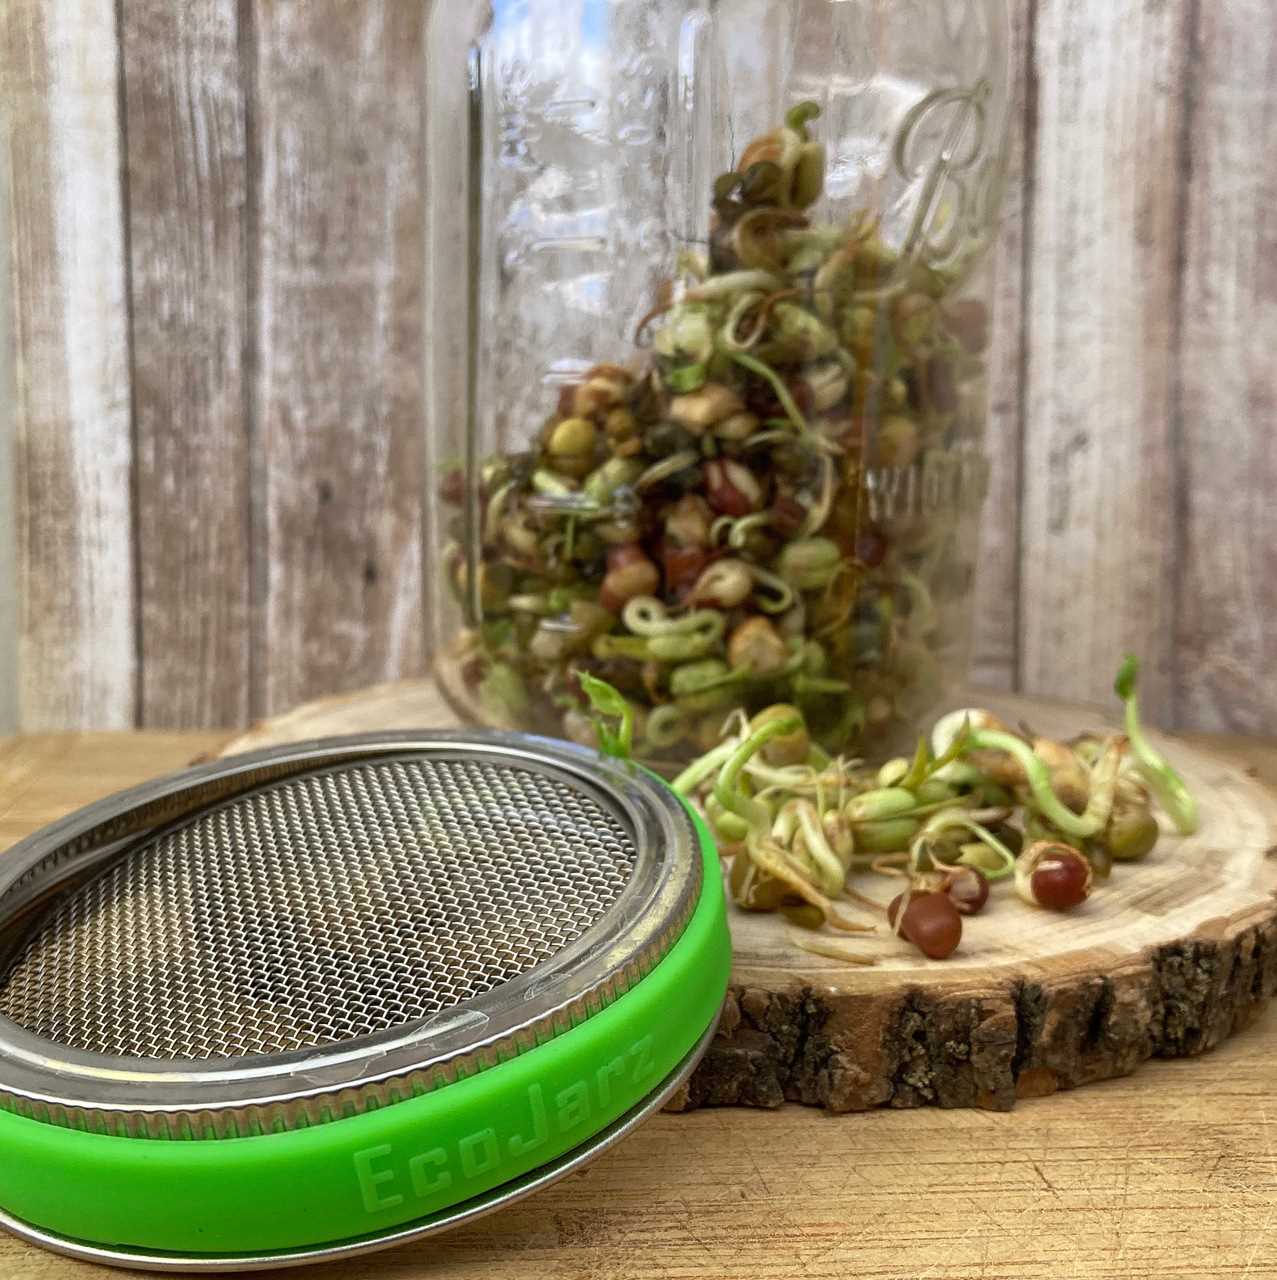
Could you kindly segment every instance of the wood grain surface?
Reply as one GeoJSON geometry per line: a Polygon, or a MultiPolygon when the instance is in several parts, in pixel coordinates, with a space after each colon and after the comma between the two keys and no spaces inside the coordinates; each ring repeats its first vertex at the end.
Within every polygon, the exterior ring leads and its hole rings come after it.
{"type": "MultiPolygon", "coordinates": [[[[926,962],[909,945],[892,938],[850,939],[848,945],[878,962],[865,968],[811,955],[794,944],[793,932],[780,916],[731,910],[734,970],[719,1036],[675,1105],[734,1104],[771,1108],[789,1099],[840,1111],[937,1105],[1009,1109],[1019,1100],[1129,1074],[1151,1058],[1202,1054],[1251,1024],[1277,989],[1277,799],[1250,775],[1253,767],[1181,741],[1161,742],[1200,803],[1202,829],[1191,838],[1165,834],[1153,856],[1135,868],[1119,867],[1084,908],[1062,917],[1045,916],[1003,888],[985,914],[965,922],[963,947],[945,964],[926,962]]],[[[316,738],[382,730],[452,727],[457,720],[432,682],[423,679],[321,700],[260,724],[222,746],[221,755],[316,738]]],[[[1103,712],[1063,704],[967,693],[961,703],[988,706],[1007,723],[1026,723],[1056,740],[1108,726],[1103,712]]],[[[899,883],[866,875],[855,887],[886,906],[899,883]]],[[[854,907],[848,914],[872,924],[867,914],[854,907]]]]}
{"type": "MultiPolygon", "coordinates": [[[[271,0],[9,1],[0,20],[16,376],[10,404],[16,480],[12,513],[21,678],[0,642],[0,677],[25,727],[242,725],[308,698],[422,670],[419,449],[423,346],[457,337],[422,331],[423,175],[430,163],[423,120],[426,4],[389,0],[281,4],[271,0]]],[[[1164,726],[1277,730],[1276,644],[1265,620],[1277,600],[1270,421],[1277,403],[1273,126],[1277,105],[1277,7],[1260,0],[1014,0],[1012,61],[1016,99],[1005,237],[990,261],[997,310],[990,370],[993,479],[978,600],[974,671],[984,681],[1033,695],[1099,700],[1123,648],[1145,654],[1148,716],[1164,726]]]]}
{"type": "Polygon", "coordinates": [[[141,654],[139,723],[187,727],[241,722],[250,715],[250,473],[253,451],[245,415],[246,365],[251,359],[247,289],[249,234],[247,135],[239,50],[242,35],[235,0],[137,0],[120,7],[128,136],[126,177],[132,307],[134,416],[136,443],[135,523],[138,546],[138,642],[141,654]]]}
{"type": "Polygon", "coordinates": [[[13,284],[15,361],[13,402],[0,411],[10,418],[17,461],[16,503],[2,518],[15,520],[19,581],[19,716],[30,729],[87,723],[109,729],[135,723],[136,644],[130,474],[132,458],[127,305],[120,175],[122,142],[118,95],[118,44],[114,7],[86,0],[9,0],[0,10],[0,81],[9,200],[9,262],[13,284]]]}
{"type": "Polygon", "coordinates": [[[385,0],[352,5],[342,0],[293,5],[261,1],[253,5],[255,107],[260,163],[256,217],[259,239],[255,308],[259,354],[252,423],[255,442],[255,643],[266,659],[254,667],[254,707],[259,715],[281,711],[308,697],[419,670],[423,660],[420,555],[420,396],[422,206],[420,142],[424,5],[385,0]]]}
{"type": "MultiPolygon", "coordinates": [[[[762,1114],[729,1110],[658,1116],[592,1167],[532,1200],[437,1240],[316,1270],[316,1280],[513,1280],[767,1278],[898,1280],[1212,1280],[1277,1277],[1277,1114],[1271,1102],[1277,1023],[1272,1015],[1213,1054],[1191,1063],[1153,1063],[1135,1077],[1026,1104],[1012,1115],[957,1111],[888,1111],[830,1119],[800,1107],[762,1114]]],[[[224,734],[68,734],[0,741],[0,848],[97,796],[180,766],[225,741],[224,734]]],[[[0,1236],[0,1272],[9,1280],[63,1280],[120,1274],[50,1256],[0,1236]]],[[[1277,781],[1277,750],[1234,742],[1233,749],[1277,781]]]]}
{"type": "MultiPolygon", "coordinates": [[[[9,732],[19,724],[20,697],[18,688],[19,608],[16,542],[16,518],[0,520],[0,732],[9,732]]],[[[14,411],[16,400],[13,286],[12,273],[0,258],[0,406],[8,406],[8,412],[0,407],[0,510],[16,514],[14,411]]],[[[11,209],[10,188],[13,178],[8,166],[0,161],[0,245],[8,245],[11,209]]],[[[5,139],[4,125],[0,122],[0,139],[5,139]]]]}
{"type": "Polygon", "coordinates": [[[981,530],[981,549],[975,591],[971,678],[976,684],[1005,689],[1015,689],[1019,678],[1020,532],[1025,403],[1023,392],[1028,330],[1024,309],[1027,302],[1026,271],[1033,207],[1033,153],[1028,143],[1032,134],[1029,123],[1037,92],[1033,63],[1034,1],[1028,0],[1010,7],[1011,131],[1008,146],[1006,188],[1000,234],[993,247],[986,268],[993,307],[991,344],[988,360],[988,400],[987,451],[990,464],[989,486],[981,530]]]}
{"type": "Polygon", "coordinates": [[[1021,689],[1081,700],[1095,696],[1100,675],[1115,669],[1123,651],[1138,651],[1146,662],[1142,701],[1155,722],[1169,722],[1173,704],[1174,560],[1173,463],[1171,435],[1182,130],[1186,102],[1186,5],[1038,0],[1036,25],[1037,127],[1034,138],[1032,238],[1027,271],[1029,350],[1024,389],[1027,402],[1021,542],[1023,592],[1021,689]]]}
{"type": "Polygon", "coordinates": [[[1277,725],[1277,633],[1272,624],[1277,604],[1277,458],[1270,427],[1277,419],[1277,213],[1277,162],[1271,140],[1277,135],[1277,95],[1259,89],[1277,83],[1277,7],[1265,0],[1198,4],[1193,39],[1195,93],[1189,120],[1178,431],[1181,468],[1175,518],[1184,521],[1176,639],[1178,719],[1206,728],[1258,733],[1277,725]],[[1267,210],[1261,219],[1247,216],[1250,208],[1267,210]]]}

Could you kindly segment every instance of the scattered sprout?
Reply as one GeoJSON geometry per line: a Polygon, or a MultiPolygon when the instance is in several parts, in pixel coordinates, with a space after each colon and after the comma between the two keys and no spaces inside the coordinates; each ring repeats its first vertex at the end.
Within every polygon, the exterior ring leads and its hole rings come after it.
{"type": "MultiPolygon", "coordinates": [[[[1017,894],[1028,903],[1057,912],[1071,910],[1087,900],[1097,879],[1107,879],[1116,863],[1138,861],[1153,852],[1159,830],[1145,788],[1121,770],[1137,739],[1138,721],[1129,718],[1133,687],[1125,683],[1129,736],[1080,737],[1070,746],[1037,737],[1032,745],[984,711],[972,709],[944,719],[909,759],[892,759],[876,769],[842,757],[831,757],[814,745],[801,707],[777,702],[750,719],[734,711],[722,728],[723,738],[675,779],[674,790],[700,804],[731,865],[729,881],[736,904],[751,911],[779,911],[805,931],[804,949],[845,959],[844,948],[820,936],[824,927],[843,932],[872,929],[840,913],[839,899],[878,912],[882,905],[852,888],[852,877],[865,873],[905,877],[911,886],[894,900],[887,914],[893,931],[934,960],[952,955],[962,937],[961,916],[982,912],[997,882],[1013,878],[1017,894]],[[1081,779],[1083,793],[1070,808],[1059,797],[1051,777],[1081,779]],[[1007,760],[1015,764],[1015,794],[989,782],[977,761],[1007,777],[1007,760]],[[989,793],[1000,793],[1006,803],[988,808],[989,793]],[[1025,834],[1009,822],[1016,814],[1025,834]]],[[[690,731],[683,705],[749,673],[731,671],[718,659],[680,666],[670,684],[677,702],[657,708],[647,719],[645,734],[660,741],[679,739],[690,731]]],[[[597,736],[604,752],[629,754],[635,710],[615,688],[585,674],[580,683],[597,714],[597,736]]],[[[639,641],[696,633],[690,621],[670,618],[660,601],[639,598],[626,608],[639,641]]],[[[805,661],[801,645],[793,661],[805,661]]]]}
{"type": "Polygon", "coordinates": [[[1071,845],[1045,841],[1034,844],[1022,854],[1016,865],[1015,882],[1017,892],[1027,903],[1056,911],[1069,911],[1082,904],[1090,896],[1093,882],[1093,871],[1086,856],[1071,845]]]}
{"type": "Polygon", "coordinates": [[[1115,691],[1125,705],[1125,722],[1126,732],[1136,757],[1138,770],[1182,835],[1193,834],[1198,828],[1198,811],[1195,799],[1180,776],[1146,738],[1140,722],[1137,695],[1139,660],[1133,655],[1125,658],[1115,683],[1115,691]]]}

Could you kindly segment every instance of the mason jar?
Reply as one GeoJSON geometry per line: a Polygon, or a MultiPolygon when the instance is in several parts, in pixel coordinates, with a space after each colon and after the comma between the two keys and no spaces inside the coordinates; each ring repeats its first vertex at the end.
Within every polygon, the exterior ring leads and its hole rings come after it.
{"type": "Polygon", "coordinates": [[[781,703],[799,706],[826,750],[871,755],[897,747],[966,672],[978,516],[985,486],[987,296],[981,265],[997,223],[1007,117],[1007,16],[1001,0],[448,0],[435,5],[429,36],[428,557],[435,673],[450,702],[467,719],[591,741],[594,731],[579,677],[586,672],[616,687],[637,712],[637,754],[657,767],[673,767],[714,745],[731,717],[781,703]]]}

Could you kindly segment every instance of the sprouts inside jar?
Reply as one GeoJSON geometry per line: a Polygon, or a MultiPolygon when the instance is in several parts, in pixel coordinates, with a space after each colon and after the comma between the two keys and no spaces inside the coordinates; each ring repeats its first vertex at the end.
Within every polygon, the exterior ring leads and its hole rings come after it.
{"type": "Polygon", "coordinates": [[[634,709],[636,753],[651,764],[677,766],[717,742],[726,716],[783,703],[799,708],[817,743],[830,752],[890,750],[933,707],[964,662],[976,519],[983,492],[984,353],[989,339],[986,307],[961,293],[971,262],[931,266],[924,255],[892,248],[868,212],[834,226],[809,215],[823,190],[825,155],[809,128],[818,111],[801,103],[780,127],[747,146],[735,170],[716,181],[708,254],[682,254],[676,280],[639,327],[635,348],[563,389],[527,451],[484,459],[476,476],[459,469],[442,478],[441,498],[454,508],[444,570],[470,624],[441,665],[445,689],[463,711],[486,722],[595,742],[581,676],[606,680],[634,709]]]}

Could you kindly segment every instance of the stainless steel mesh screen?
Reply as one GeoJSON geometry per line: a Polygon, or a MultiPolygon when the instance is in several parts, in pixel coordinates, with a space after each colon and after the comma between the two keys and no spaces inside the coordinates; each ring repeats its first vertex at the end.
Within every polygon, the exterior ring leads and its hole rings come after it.
{"type": "Polygon", "coordinates": [[[167,1060],[236,1058],[333,1044],[401,1026],[471,999],[549,960],[596,922],[617,899],[632,876],[637,855],[632,832],[583,786],[529,769],[469,760],[406,759],[357,765],[284,782],[231,803],[144,845],[57,902],[0,984],[0,1012],[36,1035],[80,1051],[167,1060]]]}

